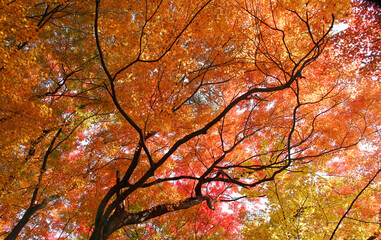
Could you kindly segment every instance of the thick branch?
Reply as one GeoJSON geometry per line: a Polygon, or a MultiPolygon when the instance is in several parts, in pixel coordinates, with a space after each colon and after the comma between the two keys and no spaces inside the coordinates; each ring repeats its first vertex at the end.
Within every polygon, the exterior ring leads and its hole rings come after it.
{"type": "Polygon", "coordinates": [[[51,201],[58,197],[59,196],[55,196],[52,198],[48,199],[44,199],[44,200],[42,203],[34,205],[30,205],[26,211],[23,216],[12,230],[11,233],[3,240],[16,240],[16,239],[21,231],[29,221],[32,216],[38,211],[46,207],[50,201],[51,201]]]}
{"type": "MultiPolygon", "coordinates": [[[[175,203],[168,203],[162,204],[140,212],[134,213],[129,213],[125,211],[121,212],[115,212],[110,218],[109,223],[107,228],[106,226],[107,232],[103,234],[103,239],[107,239],[110,235],[118,229],[124,226],[129,225],[141,223],[153,218],[175,211],[181,210],[183,209],[187,209],[199,204],[204,201],[209,201],[209,197],[203,196],[198,197],[194,197],[175,203]]],[[[91,240],[92,239],[97,239],[92,236],[91,240]]]]}

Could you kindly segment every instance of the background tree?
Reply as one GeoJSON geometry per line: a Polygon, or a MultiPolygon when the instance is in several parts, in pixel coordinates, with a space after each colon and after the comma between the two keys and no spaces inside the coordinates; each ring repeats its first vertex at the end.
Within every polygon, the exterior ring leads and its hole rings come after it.
{"type": "MultiPolygon", "coordinates": [[[[333,34],[335,18],[348,22],[350,1],[338,1],[322,4],[318,1],[133,1],[89,1],[15,2],[1,2],[1,50],[4,55],[1,65],[1,109],[1,185],[0,225],[8,239],[23,238],[80,238],[103,239],[127,236],[133,239],[156,237],[191,238],[238,238],[242,218],[251,201],[257,202],[265,196],[270,202],[275,199],[273,192],[285,192],[276,204],[302,211],[304,204],[285,201],[286,197],[323,194],[330,207],[338,200],[328,192],[317,192],[304,186],[302,181],[311,182],[313,174],[333,172],[328,167],[337,164],[341,167],[352,164],[341,159],[348,158],[357,159],[364,146],[373,146],[379,123],[379,101],[376,74],[377,67],[369,68],[366,76],[360,73],[350,59],[362,62],[366,55],[336,59],[348,44],[342,44],[345,34],[333,34]],[[287,192],[296,179],[300,180],[297,193],[287,192]],[[359,83],[360,76],[368,77],[359,83]],[[253,200],[243,201],[249,195],[253,200]]],[[[374,153],[367,152],[356,165],[360,168],[374,153]]],[[[356,194],[364,185],[355,184],[348,191],[356,194]]],[[[360,170],[347,167],[348,175],[360,170]]],[[[290,209],[286,219],[292,219],[290,209]]],[[[300,233],[291,229],[290,234],[300,233]]]]}
{"type": "Polygon", "coordinates": [[[365,1],[352,2],[352,12],[348,17],[341,19],[340,24],[346,28],[334,34],[327,50],[320,59],[334,64],[329,68],[323,68],[314,75],[326,77],[328,72],[335,72],[340,71],[341,85],[347,96],[346,102],[351,101],[350,107],[346,109],[348,115],[354,109],[366,124],[367,132],[358,145],[345,152],[338,152],[333,155],[311,163],[307,166],[303,165],[298,167],[298,173],[286,173],[279,177],[282,181],[277,180],[267,185],[266,193],[259,193],[251,192],[246,194],[262,195],[266,194],[266,201],[262,201],[266,207],[254,214],[247,214],[245,237],[249,239],[266,238],[272,239],[296,237],[300,239],[330,239],[334,230],[343,216],[347,211],[332,239],[351,238],[372,239],[380,236],[380,213],[378,177],[380,169],[379,115],[371,113],[379,107],[379,63],[381,51],[380,36],[374,32],[380,32],[380,8],[365,1]],[[352,87],[361,84],[361,88],[352,87]]]}

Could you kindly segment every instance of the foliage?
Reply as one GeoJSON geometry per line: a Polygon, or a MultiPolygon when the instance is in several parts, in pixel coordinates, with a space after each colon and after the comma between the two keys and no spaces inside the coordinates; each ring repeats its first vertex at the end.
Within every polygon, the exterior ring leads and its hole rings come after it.
{"type": "Polygon", "coordinates": [[[378,215],[380,207],[377,179],[372,178],[379,169],[380,90],[379,79],[381,49],[380,10],[366,2],[297,0],[260,1],[188,0],[121,1],[117,0],[65,0],[43,1],[0,1],[0,89],[0,217],[0,236],[10,239],[89,239],[251,239],[325,239],[334,235],[340,238],[351,236],[364,238],[379,235],[378,215]],[[338,23],[347,24],[347,29],[335,33],[338,23]]]}

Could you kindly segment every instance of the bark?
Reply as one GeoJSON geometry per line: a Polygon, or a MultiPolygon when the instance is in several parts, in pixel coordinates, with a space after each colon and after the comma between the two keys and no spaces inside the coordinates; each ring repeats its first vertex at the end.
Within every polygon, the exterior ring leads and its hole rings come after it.
{"type": "Polygon", "coordinates": [[[210,202],[209,197],[203,196],[194,197],[175,203],[169,203],[158,205],[149,209],[140,212],[134,213],[129,213],[124,210],[115,212],[103,226],[102,228],[95,229],[90,239],[91,240],[104,240],[108,238],[111,234],[120,228],[127,225],[131,225],[141,223],[153,218],[163,215],[170,212],[186,209],[199,204],[204,201],[210,202]]]}

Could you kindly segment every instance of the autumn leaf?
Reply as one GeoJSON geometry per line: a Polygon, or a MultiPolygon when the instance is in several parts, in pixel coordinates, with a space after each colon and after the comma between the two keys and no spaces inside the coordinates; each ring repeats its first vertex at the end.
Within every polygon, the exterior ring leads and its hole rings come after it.
{"type": "Polygon", "coordinates": [[[182,0],[126,1],[76,0],[28,1],[1,1],[0,6],[0,178],[0,236],[6,239],[202,239],[326,239],[330,236],[367,238],[379,236],[379,178],[380,114],[380,8],[363,1],[308,1],[300,0],[262,1],[182,0]]]}

